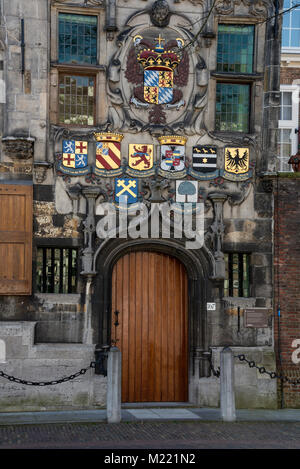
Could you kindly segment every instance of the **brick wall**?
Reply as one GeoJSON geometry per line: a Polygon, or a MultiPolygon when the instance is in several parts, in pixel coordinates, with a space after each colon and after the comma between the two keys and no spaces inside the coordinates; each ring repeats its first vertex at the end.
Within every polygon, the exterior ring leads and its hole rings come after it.
{"type": "MultiPolygon", "coordinates": [[[[282,374],[292,379],[300,379],[300,364],[294,364],[292,360],[292,353],[296,350],[292,346],[293,340],[300,339],[300,178],[287,176],[274,181],[275,204],[274,209],[274,262],[275,322],[275,339],[277,354],[277,371],[282,366],[282,374]],[[281,315],[279,324],[276,312],[280,303],[281,315]],[[280,361],[279,352],[281,352],[281,363],[280,361]]],[[[283,388],[283,403],[284,407],[296,408],[300,406],[300,385],[295,386],[284,383],[283,388]]],[[[278,385],[279,393],[282,386],[278,385]]],[[[282,396],[278,396],[280,402],[282,396]]]]}
{"type": "Polygon", "coordinates": [[[293,84],[294,79],[295,80],[299,80],[300,78],[300,70],[299,68],[295,68],[281,67],[280,72],[280,83],[288,85],[293,84]]]}

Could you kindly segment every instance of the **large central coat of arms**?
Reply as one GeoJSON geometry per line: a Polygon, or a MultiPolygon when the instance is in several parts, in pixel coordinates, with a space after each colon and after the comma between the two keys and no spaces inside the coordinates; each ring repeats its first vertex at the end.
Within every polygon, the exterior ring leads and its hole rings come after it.
{"type": "MultiPolygon", "coordinates": [[[[154,50],[150,48],[141,50],[137,57],[138,62],[141,64],[144,70],[144,100],[149,103],[154,104],[163,104],[172,102],[174,99],[173,93],[174,79],[174,71],[181,61],[181,54],[171,50],[165,49],[162,43],[165,40],[160,36],[155,39],[159,42],[155,46],[154,50]]],[[[183,40],[178,38],[176,42],[177,47],[182,47],[184,43],[183,40]]],[[[136,36],[134,39],[135,43],[139,44],[142,39],[142,36],[136,36]]]]}
{"type": "Polygon", "coordinates": [[[159,7],[156,1],[151,9],[145,8],[129,16],[123,29],[117,37],[118,46],[109,63],[107,71],[107,120],[103,126],[103,130],[134,133],[149,132],[154,135],[171,134],[204,135],[203,112],[207,104],[207,94],[209,74],[205,61],[201,56],[198,47],[188,47],[192,43],[200,46],[200,36],[195,35],[196,29],[190,18],[179,12],[171,12],[166,2],[164,6],[165,12],[162,19],[159,7]]]}
{"type": "MultiPolygon", "coordinates": [[[[170,40],[164,45],[167,40],[159,34],[154,45],[149,40],[145,40],[141,35],[134,36],[134,45],[129,53],[125,75],[128,81],[138,86],[134,87],[131,102],[137,106],[142,108],[147,106],[147,103],[154,105],[162,105],[166,104],[169,109],[173,107],[179,107],[184,105],[183,94],[180,88],[186,86],[188,78],[189,68],[189,59],[187,53],[183,51],[184,41],[181,37],[174,40],[170,40]]],[[[165,122],[165,113],[163,108],[155,106],[150,111],[149,117],[151,122],[155,124],[160,124],[165,122]]]]}

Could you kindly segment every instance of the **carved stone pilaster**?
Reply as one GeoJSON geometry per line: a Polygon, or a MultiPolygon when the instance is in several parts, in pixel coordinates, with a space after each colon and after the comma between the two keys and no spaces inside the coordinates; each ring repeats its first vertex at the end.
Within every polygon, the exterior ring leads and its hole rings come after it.
{"type": "Polygon", "coordinates": [[[212,247],[215,261],[215,267],[214,278],[217,280],[221,280],[225,278],[225,266],[223,248],[223,238],[225,227],[223,220],[223,205],[227,198],[227,195],[223,194],[214,193],[209,195],[209,199],[213,202],[214,217],[214,221],[210,227],[212,243],[212,247]]]}
{"type": "Polygon", "coordinates": [[[97,273],[93,269],[93,257],[94,251],[93,244],[95,232],[95,202],[101,191],[100,187],[91,186],[93,187],[86,186],[81,189],[82,194],[86,197],[87,203],[87,215],[85,221],[83,222],[84,228],[84,247],[81,258],[82,262],[82,268],[81,275],[89,277],[94,275],[97,273]]]}

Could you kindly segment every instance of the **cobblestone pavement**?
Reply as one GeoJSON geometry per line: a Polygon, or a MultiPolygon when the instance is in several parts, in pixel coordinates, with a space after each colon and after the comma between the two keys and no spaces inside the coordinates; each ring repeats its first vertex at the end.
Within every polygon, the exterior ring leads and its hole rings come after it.
{"type": "Polygon", "coordinates": [[[236,422],[232,423],[218,422],[124,422],[118,424],[110,424],[104,423],[79,423],[24,425],[9,425],[0,427],[0,449],[111,449],[115,450],[126,449],[261,449],[300,449],[300,422],[236,422]]]}

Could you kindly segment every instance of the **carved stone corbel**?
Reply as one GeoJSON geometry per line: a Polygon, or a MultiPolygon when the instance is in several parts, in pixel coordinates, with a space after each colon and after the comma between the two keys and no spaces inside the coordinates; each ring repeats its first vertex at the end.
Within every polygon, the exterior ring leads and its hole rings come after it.
{"type": "Polygon", "coordinates": [[[33,166],[34,172],[34,176],[37,183],[40,184],[44,182],[46,178],[47,174],[47,170],[52,167],[52,164],[47,162],[48,161],[34,161],[33,166]]]}

